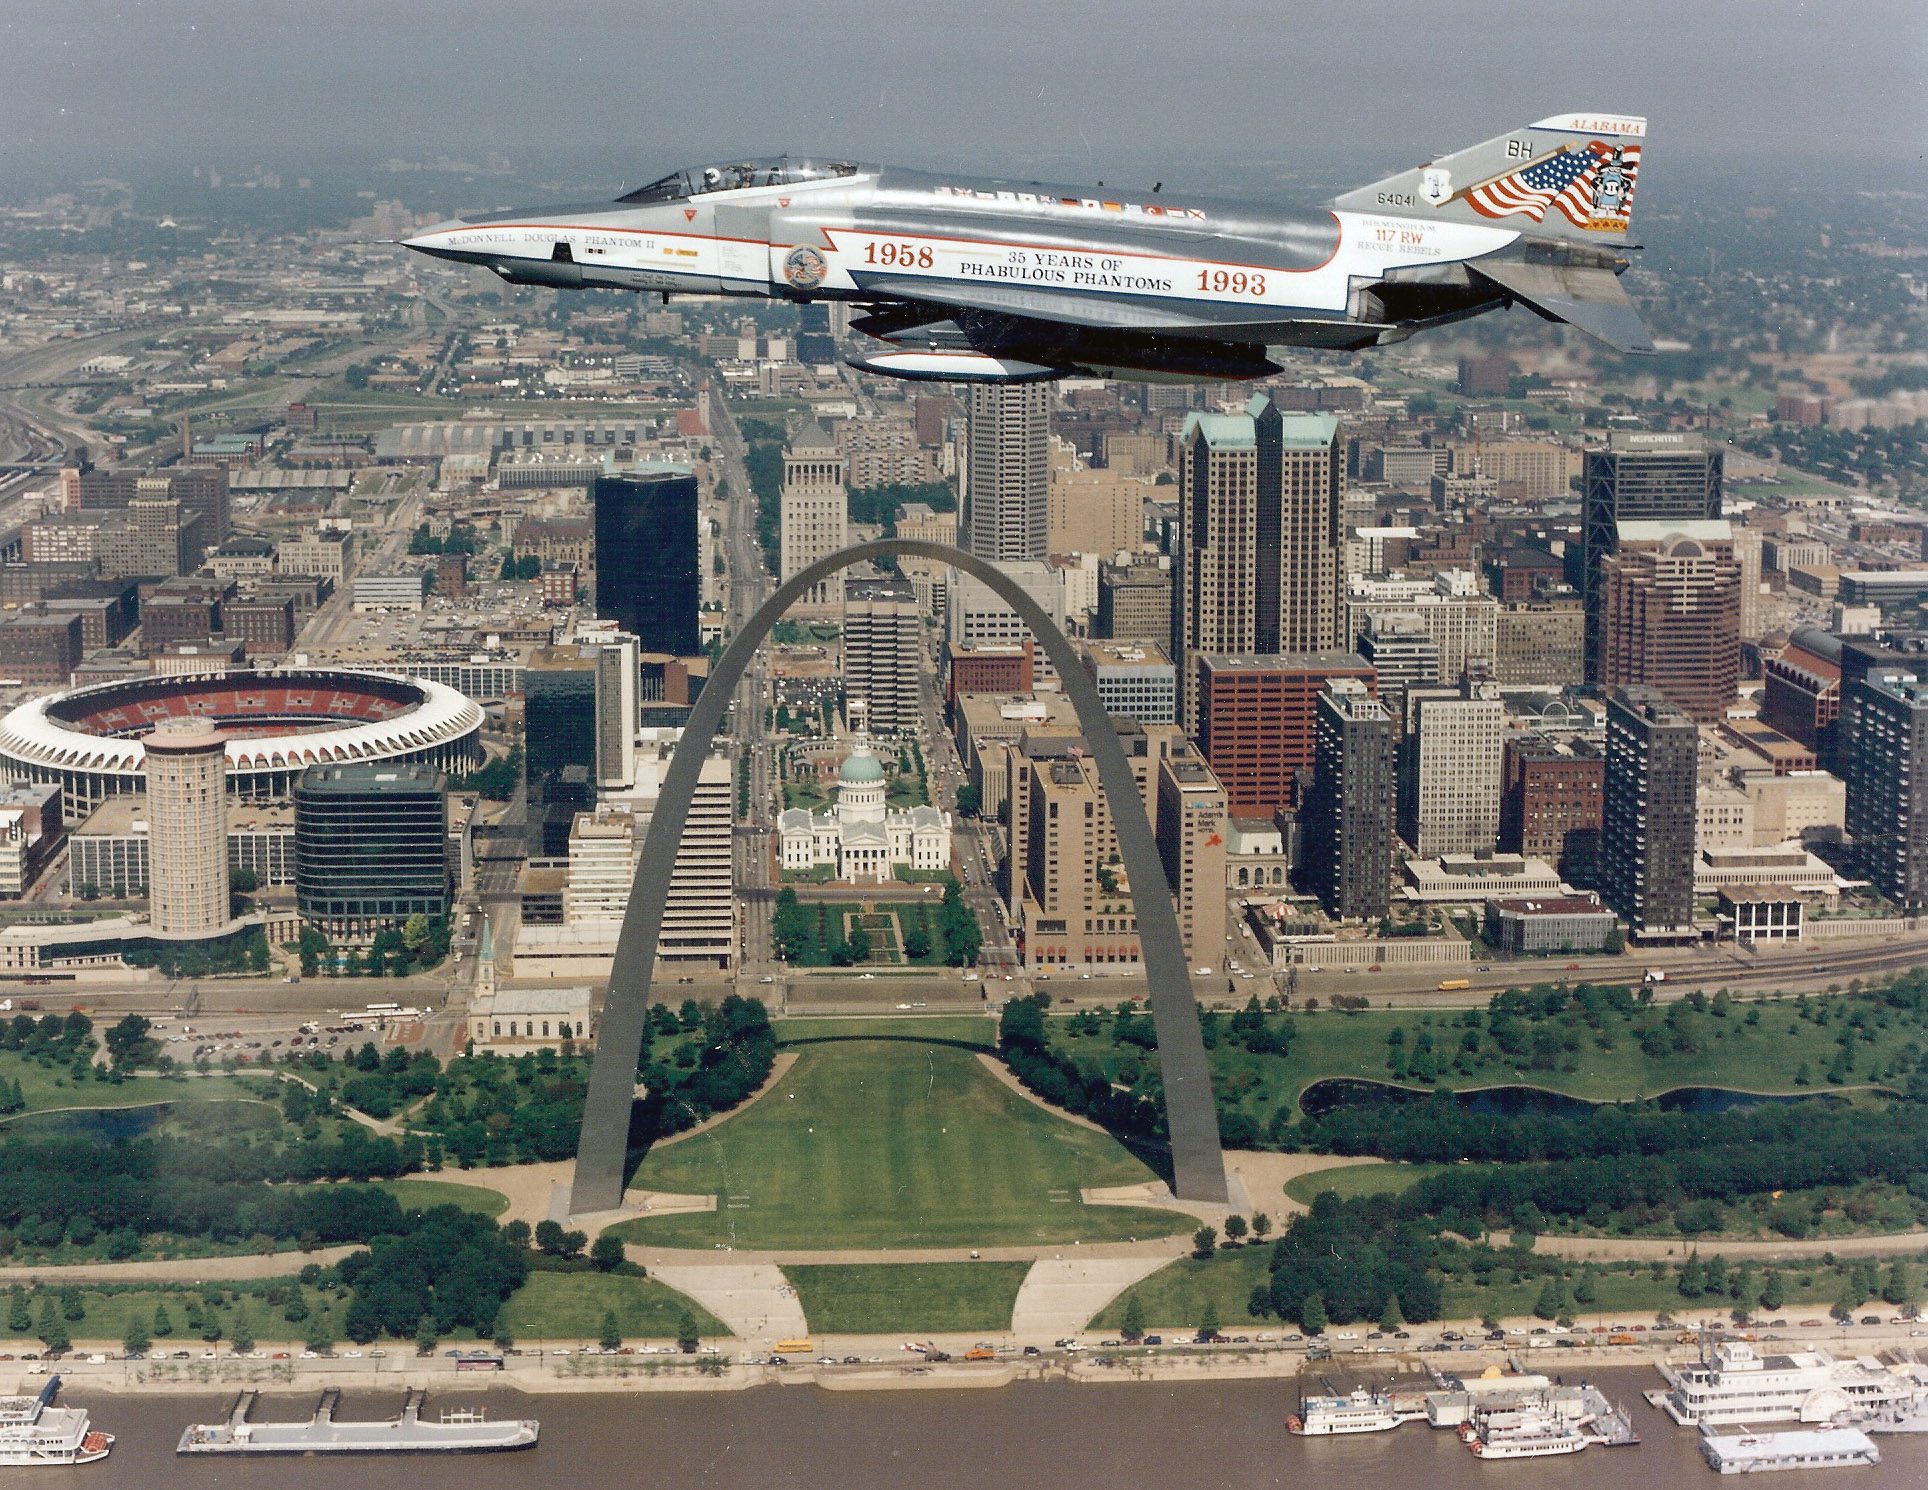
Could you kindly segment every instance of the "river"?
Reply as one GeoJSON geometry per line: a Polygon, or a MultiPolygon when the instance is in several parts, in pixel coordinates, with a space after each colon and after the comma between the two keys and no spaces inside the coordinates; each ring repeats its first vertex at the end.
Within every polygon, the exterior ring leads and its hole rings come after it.
{"type": "MultiPolygon", "coordinates": [[[[1281,1381],[1091,1385],[1046,1381],[997,1390],[839,1393],[802,1384],[724,1393],[530,1396],[510,1391],[435,1395],[429,1407],[485,1404],[494,1416],[537,1416],[543,1429],[536,1449],[503,1455],[370,1457],[348,1462],[307,1459],[178,1459],[173,1449],[185,1424],[221,1418],[233,1396],[121,1396],[69,1389],[62,1401],[88,1406],[98,1426],[119,1436],[109,1460],[71,1473],[88,1490],[281,1490],[349,1486],[356,1490],[733,1490],[904,1490],[990,1490],[1033,1486],[1056,1490],[1116,1490],[1122,1486],[1346,1487],[1355,1490],[1404,1485],[1449,1490],[1498,1485],[1551,1490],[1617,1490],[1717,1484],[1688,1430],[1676,1427],[1637,1395],[1660,1382],[1653,1371],[1614,1370],[1597,1376],[1611,1396],[1632,1406],[1644,1443],[1624,1449],[1591,1448],[1572,1458],[1482,1465],[1449,1433],[1409,1424],[1387,1434],[1310,1441],[1291,1438],[1282,1427],[1292,1383],[1281,1381]]],[[[1878,1469],[1777,1474],[1775,1490],[1928,1486],[1928,1435],[1881,1437],[1884,1462],[1878,1469]]],[[[342,1404],[344,1417],[392,1416],[400,1394],[354,1393],[342,1404]]],[[[313,1395],[265,1397],[258,1417],[297,1419],[312,1409],[313,1395]]],[[[0,1470],[0,1490],[67,1483],[49,1470],[0,1470]]]]}

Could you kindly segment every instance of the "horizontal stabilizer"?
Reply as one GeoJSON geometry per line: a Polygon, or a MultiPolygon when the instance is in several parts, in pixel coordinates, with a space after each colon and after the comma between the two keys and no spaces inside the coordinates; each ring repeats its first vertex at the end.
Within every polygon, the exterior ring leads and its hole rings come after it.
{"type": "Polygon", "coordinates": [[[1655,350],[1652,339],[1614,271],[1610,268],[1527,262],[1516,260],[1479,260],[1470,267],[1546,318],[1571,325],[1623,353],[1652,354],[1655,350]]]}

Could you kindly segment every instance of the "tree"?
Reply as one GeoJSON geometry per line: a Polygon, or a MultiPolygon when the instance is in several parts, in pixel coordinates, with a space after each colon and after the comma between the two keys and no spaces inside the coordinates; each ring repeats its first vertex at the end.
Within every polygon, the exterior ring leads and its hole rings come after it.
{"type": "Polygon", "coordinates": [[[44,1297],[39,1316],[37,1334],[48,1350],[63,1352],[70,1348],[71,1339],[65,1323],[56,1312],[54,1296],[49,1294],[44,1297]]]}
{"type": "Polygon", "coordinates": [[[174,1325],[163,1301],[156,1306],[152,1327],[152,1335],[156,1338],[165,1339],[174,1335],[174,1325]]]}
{"type": "Polygon", "coordinates": [[[1762,1308],[1768,1311],[1780,1310],[1785,1302],[1785,1289],[1778,1271],[1770,1269],[1765,1276],[1759,1301],[1762,1308]]]}
{"type": "Polygon", "coordinates": [[[255,1341],[249,1307],[244,1302],[237,1308],[229,1332],[232,1348],[236,1354],[245,1354],[253,1350],[255,1341]]]}
{"type": "Polygon", "coordinates": [[[1389,1291],[1382,1306],[1378,1322],[1381,1329],[1389,1333],[1403,1328],[1404,1322],[1397,1294],[1389,1291]]]}
{"type": "Polygon", "coordinates": [[[144,1355],[153,1343],[147,1330],[136,1321],[130,1321],[124,1333],[122,1342],[124,1351],[128,1356],[144,1355]]]}
{"type": "Polygon", "coordinates": [[[537,1223],[534,1233],[535,1242],[538,1250],[548,1255],[557,1256],[561,1255],[564,1229],[559,1223],[551,1219],[546,1219],[537,1223]]]}
{"type": "Polygon", "coordinates": [[[432,1354],[440,1338],[440,1333],[432,1312],[424,1312],[418,1322],[414,1337],[416,1348],[419,1355],[426,1356],[432,1354]]]}
{"type": "Polygon", "coordinates": [[[622,1342],[622,1333],[615,1313],[612,1308],[603,1314],[600,1326],[598,1343],[605,1352],[618,1350],[622,1342]]]}
{"type": "Polygon", "coordinates": [[[1300,1308],[1299,1319],[1304,1332],[1311,1335],[1321,1334],[1327,1327],[1329,1320],[1322,1295],[1314,1292],[1305,1296],[1300,1308]]]}
{"type": "Polygon", "coordinates": [[[980,788],[970,783],[964,783],[957,788],[954,800],[955,810],[960,816],[975,817],[981,815],[982,807],[982,794],[980,788]]]}
{"type": "Polygon", "coordinates": [[[685,1308],[680,1312],[677,1324],[677,1342],[679,1350],[685,1354],[694,1354],[700,1346],[700,1333],[698,1323],[691,1310],[685,1308]]]}
{"type": "Polygon", "coordinates": [[[335,1342],[333,1334],[320,1316],[315,1316],[310,1322],[304,1336],[304,1344],[306,1348],[320,1354],[332,1351],[335,1342]]]}
{"type": "Polygon", "coordinates": [[[1218,1235],[1216,1229],[1208,1225],[1203,1225],[1193,1233],[1193,1258],[1200,1260],[1209,1260],[1215,1253],[1218,1235]]]}
{"type": "Polygon", "coordinates": [[[1577,1303],[1590,1304],[1597,1300],[1597,1271],[1591,1268],[1582,1268],[1573,1288],[1573,1298],[1577,1303]]]}
{"type": "Polygon", "coordinates": [[[1891,1305],[1902,1306],[1914,1303],[1919,1293],[1919,1289],[1914,1269],[1906,1260],[1897,1258],[1893,1263],[1881,1288],[1881,1298],[1891,1305]]]}
{"type": "Polygon", "coordinates": [[[71,1287],[62,1290],[60,1295],[62,1319],[69,1323],[81,1322],[87,1316],[80,1289],[71,1287]]]}
{"type": "Polygon", "coordinates": [[[1226,1218],[1224,1229],[1226,1240],[1233,1245],[1241,1244],[1248,1232],[1248,1224],[1242,1215],[1232,1214],[1226,1218]]]}
{"type": "Polygon", "coordinates": [[[1258,1212],[1253,1215],[1251,1226],[1256,1241],[1263,1242],[1270,1232],[1272,1227],[1271,1219],[1267,1213],[1258,1212]]]}
{"type": "Polygon", "coordinates": [[[1536,1301],[1533,1311],[1536,1317],[1547,1320],[1557,1319],[1566,1309],[1566,1294],[1563,1280],[1556,1276],[1548,1279],[1536,1301]]]}
{"type": "Polygon", "coordinates": [[[25,1289],[18,1284],[11,1289],[7,1325],[9,1333],[17,1335],[24,1335],[32,1328],[33,1318],[25,1289]]]}
{"type": "Polygon", "coordinates": [[[1677,1280],[1677,1291],[1683,1298],[1696,1299],[1702,1296],[1706,1290],[1706,1271],[1696,1252],[1680,1268],[1677,1280]]]}
{"type": "Polygon", "coordinates": [[[612,1232],[605,1231],[597,1236],[590,1250],[590,1258],[598,1270],[605,1272],[613,1271],[624,1262],[624,1248],[621,1239],[612,1232]]]}
{"type": "Polygon", "coordinates": [[[1217,1335],[1219,1331],[1220,1321],[1215,1304],[1209,1298],[1205,1303],[1201,1313],[1197,1332],[1200,1339],[1208,1340],[1217,1335]]]}

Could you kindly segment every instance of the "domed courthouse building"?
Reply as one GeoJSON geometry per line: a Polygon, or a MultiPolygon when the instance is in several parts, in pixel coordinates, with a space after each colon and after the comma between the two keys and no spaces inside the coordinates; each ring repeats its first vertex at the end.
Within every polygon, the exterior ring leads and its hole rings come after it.
{"type": "Polygon", "coordinates": [[[950,868],[952,820],[950,814],[928,805],[893,812],[887,808],[885,771],[864,737],[860,737],[838,771],[835,806],[819,815],[802,808],[785,809],[777,818],[783,870],[808,870],[831,865],[838,880],[855,883],[882,883],[893,879],[895,866],[938,871],[950,868]]]}

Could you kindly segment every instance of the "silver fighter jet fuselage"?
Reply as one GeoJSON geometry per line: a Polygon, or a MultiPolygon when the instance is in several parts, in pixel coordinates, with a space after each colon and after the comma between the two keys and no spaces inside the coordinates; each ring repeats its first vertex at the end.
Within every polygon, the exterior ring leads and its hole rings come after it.
{"type": "Polygon", "coordinates": [[[881,343],[856,366],[899,377],[949,381],[1046,379],[1075,373],[1144,378],[1250,378],[1277,370],[1272,348],[1363,349],[1517,301],[1627,351],[1652,350],[1619,281],[1645,121],[1621,115],[1570,115],[1546,120],[1303,211],[1164,194],[956,177],[882,166],[785,158],[734,161],[671,174],[614,202],[488,214],[447,221],[405,241],[422,254],[485,266],[513,284],[860,303],[867,312],[852,323],[881,343]]]}

